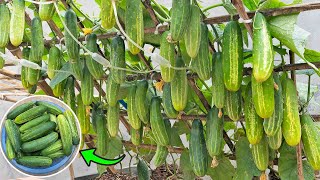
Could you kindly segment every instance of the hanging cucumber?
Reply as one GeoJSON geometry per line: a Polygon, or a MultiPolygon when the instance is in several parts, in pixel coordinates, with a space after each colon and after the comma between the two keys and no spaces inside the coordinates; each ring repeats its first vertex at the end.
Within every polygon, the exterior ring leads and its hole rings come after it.
{"type": "Polygon", "coordinates": [[[8,23],[10,20],[10,12],[8,7],[3,3],[4,4],[0,4],[0,18],[0,48],[5,48],[7,45],[9,41],[10,27],[10,23],[8,23]]]}
{"type": "Polygon", "coordinates": [[[254,145],[259,143],[263,137],[264,132],[263,129],[263,119],[260,117],[258,115],[255,110],[255,108],[253,102],[252,91],[249,83],[245,99],[245,103],[244,108],[245,112],[246,132],[246,133],[249,143],[254,145]]]}
{"type": "Polygon", "coordinates": [[[171,91],[171,87],[170,83],[165,83],[163,87],[163,93],[162,100],[163,108],[165,112],[166,115],[170,118],[177,118],[177,117],[179,113],[180,112],[177,112],[174,108],[172,104],[171,91]]]}
{"type": "Polygon", "coordinates": [[[203,126],[201,121],[197,119],[193,121],[192,126],[189,144],[190,153],[189,154],[191,165],[193,171],[196,175],[201,177],[205,175],[207,171],[208,165],[208,153],[206,148],[206,144],[203,131],[203,126]]]}
{"type": "Polygon", "coordinates": [[[282,131],[284,138],[288,145],[293,146],[295,146],[300,142],[301,138],[301,127],[299,115],[297,90],[296,89],[294,82],[290,79],[287,78],[282,81],[282,85],[284,98],[284,115],[282,125],[282,131]]]}
{"type": "Polygon", "coordinates": [[[268,136],[268,143],[270,148],[274,150],[278,150],[281,146],[282,142],[282,130],[280,127],[273,136],[268,136]]]}
{"type": "Polygon", "coordinates": [[[74,87],[75,89],[75,81],[73,77],[71,76],[69,76],[66,81],[65,90],[64,88],[64,92],[63,96],[64,95],[63,99],[66,104],[75,112],[76,112],[75,92],[74,87]]]}
{"type": "Polygon", "coordinates": [[[278,74],[274,74],[273,77],[274,77],[274,81],[277,85],[277,89],[274,92],[275,107],[274,110],[273,115],[269,118],[265,119],[264,124],[264,129],[265,133],[269,136],[275,136],[276,132],[280,129],[283,121],[283,97],[282,86],[278,74]]]}
{"type": "Polygon", "coordinates": [[[130,131],[131,141],[135,146],[139,146],[142,142],[143,130],[143,126],[141,126],[140,129],[137,130],[131,127],[130,126],[130,131]]]}
{"type": "MultiPolygon", "coordinates": [[[[0,69],[2,69],[3,68],[5,64],[5,60],[0,56],[0,69]]],[[[5,53],[5,48],[0,48],[0,53],[5,53]]]]}
{"type": "Polygon", "coordinates": [[[258,144],[252,145],[252,151],[253,159],[257,167],[260,171],[264,171],[268,168],[269,158],[269,149],[267,140],[265,136],[264,136],[258,144]]]}
{"type": "MultiPolygon", "coordinates": [[[[43,21],[47,21],[51,20],[53,15],[54,15],[55,11],[55,9],[54,4],[50,3],[52,4],[40,4],[39,7],[39,16],[43,21]]],[[[51,0],[40,0],[40,2],[46,2],[51,0]]]]}
{"type": "MultiPolygon", "coordinates": [[[[113,38],[111,44],[111,53],[110,57],[111,65],[114,67],[122,68],[126,68],[125,55],[125,47],[124,40],[119,36],[117,36],[113,38]]],[[[125,82],[126,78],[126,71],[115,69],[111,69],[112,77],[115,82],[119,84],[121,84],[125,82]]]]}
{"type": "MultiPolygon", "coordinates": [[[[143,5],[141,1],[139,0],[129,0],[131,1],[126,1],[125,22],[125,29],[127,34],[130,38],[131,39],[141,47],[143,45],[144,39],[144,29],[143,10],[143,5]]],[[[129,41],[128,42],[128,47],[130,52],[134,55],[138,54],[141,50],[129,41]]]]}
{"type": "Polygon", "coordinates": [[[96,116],[94,117],[96,118],[95,120],[97,136],[97,141],[96,145],[97,151],[97,155],[101,156],[105,156],[107,152],[107,148],[108,134],[106,124],[107,124],[105,115],[104,114],[103,109],[100,107],[98,107],[96,116]]]}
{"type": "Polygon", "coordinates": [[[253,46],[252,53],[253,71],[253,75],[257,82],[263,82],[267,80],[271,75],[273,70],[274,64],[274,55],[271,35],[268,29],[268,24],[266,19],[261,13],[257,12],[256,13],[254,18],[253,27],[253,46]]]}
{"type": "MultiPolygon", "coordinates": [[[[91,74],[95,79],[99,79],[104,75],[103,66],[97,62],[89,55],[87,55],[86,58],[86,64],[88,69],[91,74]]],[[[92,52],[97,53],[98,51],[97,39],[97,35],[95,34],[91,34],[87,36],[86,41],[87,39],[87,43],[86,47],[92,52]]]]}
{"type": "Polygon", "coordinates": [[[87,107],[89,106],[84,105],[82,101],[81,93],[77,95],[77,116],[80,123],[81,130],[82,134],[86,134],[89,133],[90,127],[90,116],[87,112],[87,107]]]}
{"type": "Polygon", "coordinates": [[[236,121],[240,119],[242,107],[241,106],[242,102],[241,101],[241,93],[240,91],[234,92],[226,90],[225,99],[226,104],[225,105],[225,109],[229,118],[233,120],[234,121],[236,121]]]}
{"type": "Polygon", "coordinates": [[[222,64],[221,53],[217,52],[213,54],[213,59],[212,78],[212,101],[215,106],[220,109],[224,108],[225,102],[225,88],[223,80],[223,68],[222,64]]]}
{"type": "Polygon", "coordinates": [[[167,130],[165,124],[165,122],[161,113],[161,101],[160,97],[153,97],[151,101],[150,114],[150,119],[151,129],[157,144],[159,145],[166,146],[169,144],[169,138],[167,130]]]}
{"type": "MultiPolygon", "coordinates": [[[[172,67],[175,63],[175,48],[174,44],[168,42],[167,38],[169,34],[169,32],[167,31],[163,33],[161,37],[160,50],[160,55],[167,60],[168,60],[172,67]]],[[[161,76],[164,81],[167,82],[171,82],[174,76],[174,69],[161,65],[160,66],[161,76]]]]}
{"type": "Polygon", "coordinates": [[[150,116],[149,110],[149,106],[147,98],[148,86],[148,81],[146,80],[142,80],[137,82],[137,86],[135,98],[136,104],[136,109],[138,116],[140,119],[144,124],[148,124],[149,122],[149,114],[150,116]]]}
{"type": "Polygon", "coordinates": [[[258,115],[263,118],[267,118],[271,117],[273,113],[275,108],[274,93],[274,81],[272,76],[269,77],[268,80],[265,81],[261,83],[257,82],[253,76],[252,76],[251,80],[252,84],[252,94],[253,98],[254,106],[258,115]]]}
{"type": "Polygon", "coordinates": [[[48,68],[47,74],[50,79],[53,79],[56,73],[55,71],[58,70],[60,70],[62,66],[61,52],[60,51],[57,47],[53,46],[54,47],[51,47],[49,51],[48,68]]]}
{"type": "Polygon", "coordinates": [[[222,55],[223,72],[224,76],[224,83],[226,88],[230,91],[238,91],[240,87],[242,81],[243,73],[243,43],[241,29],[239,25],[236,21],[230,21],[226,26],[223,34],[222,47],[223,50],[222,55]]]}
{"type": "Polygon", "coordinates": [[[118,134],[119,129],[120,107],[119,102],[116,102],[118,103],[114,106],[108,106],[107,119],[107,126],[109,133],[111,137],[116,137],[118,134]]]}
{"type": "Polygon", "coordinates": [[[127,102],[128,108],[127,107],[129,123],[132,127],[133,128],[137,130],[140,129],[141,125],[141,121],[136,111],[136,91],[137,87],[134,83],[129,89],[129,90],[127,98],[127,102]]]}
{"type": "Polygon", "coordinates": [[[166,161],[167,156],[169,152],[168,153],[168,148],[165,146],[157,145],[157,147],[155,155],[153,157],[153,161],[155,166],[158,167],[165,163],[166,161]]]}
{"type": "Polygon", "coordinates": [[[118,95],[120,88],[120,84],[117,84],[117,83],[113,81],[112,74],[109,74],[106,85],[106,97],[107,101],[110,106],[115,106],[118,100],[118,95]]]}
{"type": "Polygon", "coordinates": [[[191,7],[190,0],[173,0],[172,3],[171,16],[171,20],[170,27],[171,37],[173,41],[180,41],[183,37],[183,36],[189,24],[190,26],[189,21],[191,13],[191,7]]]}
{"type": "Polygon", "coordinates": [[[101,10],[100,12],[101,24],[103,28],[108,29],[112,29],[110,28],[114,27],[116,20],[115,22],[115,18],[112,4],[112,0],[101,0],[100,5],[101,10]]]}
{"type": "MultiPolygon", "coordinates": [[[[180,70],[176,69],[174,75],[174,77],[171,83],[171,94],[172,104],[175,110],[178,111],[183,111],[185,108],[187,104],[188,88],[188,82],[187,77],[186,70],[180,70]]],[[[184,63],[181,56],[177,56],[176,60],[175,67],[184,67],[184,63]]]]}
{"type": "Polygon", "coordinates": [[[93,92],[94,94],[94,81],[93,77],[90,73],[86,64],[87,63],[85,63],[83,71],[83,75],[81,85],[81,90],[82,100],[84,105],[90,105],[92,102],[94,97],[93,92]]]}
{"type": "Polygon", "coordinates": [[[22,42],[24,34],[25,24],[25,1],[23,0],[13,0],[12,7],[10,22],[10,33],[9,35],[11,44],[15,46],[19,46],[22,42]]]}
{"type": "MultiPolygon", "coordinates": [[[[22,86],[26,89],[30,88],[31,86],[28,81],[28,68],[24,66],[21,66],[21,80],[22,86]]],[[[27,47],[25,47],[24,49],[23,47],[22,54],[23,59],[29,59],[30,55],[30,53],[31,49],[27,47]]]]}
{"type": "Polygon", "coordinates": [[[218,113],[219,115],[219,110],[215,107],[213,107],[208,113],[207,117],[206,130],[206,145],[209,155],[213,158],[216,156],[220,155],[222,151],[223,139],[223,131],[224,117],[219,118],[218,113]]]}

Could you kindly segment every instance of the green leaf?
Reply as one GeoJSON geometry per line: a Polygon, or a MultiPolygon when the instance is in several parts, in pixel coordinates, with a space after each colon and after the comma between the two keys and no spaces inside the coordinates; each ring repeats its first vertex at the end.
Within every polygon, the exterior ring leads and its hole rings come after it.
{"type": "Polygon", "coordinates": [[[257,168],[253,160],[252,154],[249,145],[249,143],[246,137],[241,137],[238,141],[236,145],[236,157],[237,167],[235,177],[236,180],[242,179],[246,179],[251,180],[253,176],[260,176],[261,173],[257,168]]]}
{"type": "Polygon", "coordinates": [[[265,9],[278,8],[283,7],[288,5],[279,0],[268,0],[266,1],[265,2],[261,4],[259,9],[265,9]]]}
{"type": "Polygon", "coordinates": [[[169,132],[170,140],[170,145],[173,146],[180,147],[184,147],[180,137],[178,133],[178,128],[173,126],[174,127],[171,127],[169,131],[171,132],[169,132]]]}
{"type": "Polygon", "coordinates": [[[224,130],[227,132],[228,131],[236,128],[236,126],[234,122],[224,122],[224,130]]]}
{"type": "Polygon", "coordinates": [[[173,129],[174,127],[177,133],[178,134],[180,135],[189,133],[190,131],[189,127],[187,126],[187,122],[181,121],[175,121],[174,126],[173,124],[173,129]]]}
{"type": "Polygon", "coordinates": [[[228,158],[223,156],[221,159],[218,159],[219,164],[218,165],[218,166],[214,168],[210,167],[207,172],[208,175],[213,179],[218,179],[231,180],[233,178],[235,171],[235,170],[234,166],[233,166],[228,158]]]}
{"type": "Polygon", "coordinates": [[[72,74],[72,72],[71,67],[69,62],[65,63],[64,65],[60,70],[61,72],[56,73],[56,74],[50,82],[50,84],[49,84],[52,89],[58,84],[64,80],[72,74]]]}
{"type": "Polygon", "coordinates": [[[254,10],[256,10],[258,7],[260,0],[243,0],[244,5],[251,11],[254,10]]]}
{"type": "Polygon", "coordinates": [[[111,159],[115,158],[115,157],[120,155],[123,154],[123,147],[122,140],[118,137],[111,137],[109,140],[107,149],[107,153],[106,158],[111,159]]]}
{"type": "MultiPolygon", "coordinates": [[[[283,143],[280,149],[279,168],[279,174],[281,179],[287,179],[294,180],[298,180],[297,167],[296,148],[290,146],[285,143],[283,143]]],[[[315,179],[314,172],[308,161],[304,160],[303,161],[303,171],[304,179],[307,180],[311,180],[315,179]]]]}
{"type": "Polygon", "coordinates": [[[237,14],[237,10],[236,9],[233,5],[231,1],[232,0],[222,0],[223,4],[223,6],[230,15],[234,15],[237,14]]]}
{"type": "Polygon", "coordinates": [[[305,59],[309,61],[310,62],[320,62],[320,52],[318,51],[317,51],[310,49],[305,48],[304,55],[305,59]]]}
{"type": "Polygon", "coordinates": [[[180,157],[180,168],[182,172],[183,176],[183,179],[188,180],[194,180],[196,176],[195,175],[192,169],[189,156],[189,152],[186,150],[184,151],[183,151],[180,157]]]}
{"type": "Polygon", "coordinates": [[[137,166],[138,175],[138,179],[141,180],[148,180],[150,179],[150,175],[148,167],[144,160],[142,160],[140,159],[137,166]]]}
{"type": "Polygon", "coordinates": [[[288,54],[286,49],[282,48],[280,48],[277,46],[273,46],[274,51],[278,53],[279,54],[284,56],[288,54]]]}

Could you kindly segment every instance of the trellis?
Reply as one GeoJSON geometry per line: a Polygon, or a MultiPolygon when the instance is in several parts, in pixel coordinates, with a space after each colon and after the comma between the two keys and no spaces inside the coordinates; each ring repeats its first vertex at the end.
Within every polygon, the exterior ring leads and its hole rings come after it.
{"type": "MultiPolygon", "coordinates": [[[[269,17],[291,14],[320,9],[320,3],[308,3],[293,6],[289,6],[281,8],[262,10],[260,12],[269,17]]],[[[248,20],[254,16],[255,12],[246,12],[241,0],[235,0],[231,3],[236,7],[238,14],[232,16],[228,15],[213,17],[204,18],[203,22],[207,24],[217,24],[230,21],[232,19],[237,20],[240,18],[248,20]]],[[[0,72],[4,76],[0,76],[0,80],[7,82],[10,84],[14,84],[14,86],[1,86],[0,91],[7,91],[16,93],[16,95],[27,95],[21,86],[17,86],[17,82],[12,82],[12,79],[20,82],[20,74],[17,74],[4,68],[0,72]]],[[[142,1],[153,21],[155,26],[151,28],[146,28],[144,32],[147,34],[155,33],[156,32],[161,33],[169,29],[167,25],[158,25],[161,23],[157,18],[153,9],[152,8],[150,0],[144,0],[142,1]]],[[[312,69],[307,63],[303,63],[295,64],[294,55],[290,50],[290,63],[273,70],[277,72],[282,71],[291,71],[291,78],[295,80],[295,70],[312,69]]],[[[209,110],[210,106],[200,89],[197,86],[195,80],[199,77],[193,73],[188,75],[188,83],[198,96],[205,108],[209,110]]],[[[47,21],[49,26],[57,36],[57,38],[50,40],[44,40],[44,44],[48,47],[54,43],[64,43],[63,34],[56,24],[51,20],[47,21]]],[[[161,79],[161,74],[157,72],[155,72],[145,75],[139,74],[131,75],[127,75],[127,81],[131,81],[139,79],[148,79],[158,81],[161,79]]],[[[47,77],[43,77],[38,83],[38,87],[44,91],[47,95],[54,96],[50,87],[46,81],[47,77]]],[[[302,171],[301,145],[297,146],[298,172],[299,178],[303,178],[302,171]]],[[[20,47],[15,47],[9,44],[7,48],[11,53],[19,58],[22,58],[22,53],[20,47]]],[[[199,117],[201,120],[205,120],[205,115],[182,115],[178,120],[192,120],[199,117]]],[[[233,154],[228,156],[234,156],[234,145],[228,136],[226,132],[224,132],[224,138],[226,142],[233,154]]],[[[93,140],[94,136],[87,134],[85,137],[85,142],[88,147],[91,148],[95,147],[93,140]]],[[[106,39],[111,38],[117,35],[117,32],[113,32],[109,33],[97,34],[98,39],[106,39]]],[[[152,70],[150,63],[145,57],[141,51],[138,56],[145,66],[150,70],[152,70]]],[[[120,120],[129,132],[130,127],[125,118],[128,114],[122,110],[120,120]]],[[[105,92],[100,86],[97,80],[94,81],[95,89],[103,96],[105,96],[105,92]]],[[[179,153],[183,152],[183,148],[177,147],[168,147],[169,152],[179,153]]],[[[3,95],[0,99],[11,102],[15,102],[17,100],[13,98],[9,95],[3,95]]],[[[156,149],[156,146],[148,144],[141,144],[139,147],[151,149],[156,149]]],[[[245,26],[251,36],[252,34],[252,25],[248,22],[245,26]]],[[[65,0],[59,0],[66,8],[71,8],[70,4],[65,0]]],[[[127,141],[123,141],[123,144],[128,147],[135,147],[132,143],[127,141]]],[[[31,25],[31,21],[30,16],[26,13],[25,15],[27,24],[31,25]]],[[[251,73],[252,68],[244,68],[244,74],[247,75],[251,73]]],[[[320,115],[313,115],[313,117],[316,121],[320,121],[320,115]]],[[[78,18],[78,25],[81,30],[84,26],[78,18]]],[[[80,87],[78,82],[76,82],[76,89],[80,92],[80,87]]],[[[107,168],[112,172],[116,173],[114,167],[107,168]]],[[[320,68],[320,62],[313,64],[318,68],[320,68]]],[[[81,36],[78,41],[84,41],[85,37],[81,36]]],[[[5,67],[15,66],[13,64],[5,64],[5,67]]],[[[108,78],[106,74],[101,80],[105,80],[108,78]]],[[[225,120],[230,121],[229,117],[225,117],[225,120]]],[[[213,45],[210,50],[215,51],[213,45]]],[[[0,0],[1,4],[4,0],[0,0]]],[[[23,42],[20,46],[24,46],[23,42]]],[[[100,48],[98,52],[102,52],[100,48]]],[[[243,119],[243,118],[240,119],[240,123],[243,119]]]]}

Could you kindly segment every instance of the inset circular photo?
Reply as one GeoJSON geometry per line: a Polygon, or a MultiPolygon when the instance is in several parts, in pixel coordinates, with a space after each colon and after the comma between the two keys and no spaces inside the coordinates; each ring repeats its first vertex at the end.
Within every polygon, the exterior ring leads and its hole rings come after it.
{"type": "Polygon", "coordinates": [[[13,105],[5,114],[1,122],[1,127],[0,131],[1,137],[1,141],[0,145],[1,151],[5,158],[12,167],[23,174],[28,176],[47,177],[55,175],[64,170],[74,161],[80,149],[81,133],[79,122],[75,114],[68,105],[56,98],[48,96],[41,95],[39,96],[33,96],[22,99],[13,105]]]}

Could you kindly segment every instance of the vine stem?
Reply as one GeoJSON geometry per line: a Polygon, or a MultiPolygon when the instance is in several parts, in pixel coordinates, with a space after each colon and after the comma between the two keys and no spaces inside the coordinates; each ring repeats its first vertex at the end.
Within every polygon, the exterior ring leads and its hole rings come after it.
{"type": "Polygon", "coordinates": [[[153,4],[154,3],[167,17],[168,18],[170,18],[169,14],[164,10],[162,6],[158,4],[155,0],[151,0],[153,4]]]}
{"type": "Polygon", "coordinates": [[[307,102],[309,102],[310,98],[311,84],[311,75],[308,75],[308,85],[307,98],[307,102]]]}
{"type": "Polygon", "coordinates": [[[219,3],[221,4],[215,4],[207,7],[202,10],[204,12],[208,11],[208,10],[218,7],[223,6],[223,3],[219,3]]]}

